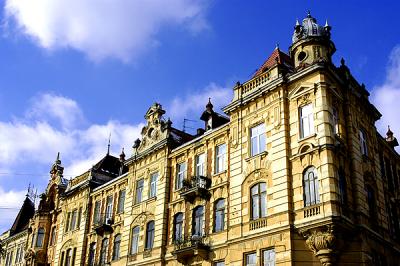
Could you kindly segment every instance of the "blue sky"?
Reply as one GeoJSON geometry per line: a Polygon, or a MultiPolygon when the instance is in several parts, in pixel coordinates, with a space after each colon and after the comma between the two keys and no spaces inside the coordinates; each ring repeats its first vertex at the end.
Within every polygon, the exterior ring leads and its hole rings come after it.
{"type": "MultiPolygon", "coordinates": [[[[400,95],[400,31],[398,13],[400,4],[395,1],[335,1],[335,5],[324,1],[215,1],[153,0],[143,1],[113,0],[2,0],[1,4],[0,71],[0,195],[3,200],[0,205],[11,209],[0,209],[0,231],[6,230],[12,223],[16,210],[21,204],[29,182],[33,183],[42,192],[47,184],[49,170],[59,150],[67,177],[80,174],[105,154],[108,136],[111,132],[112,152],[117,155],[124,146],[129,156],[132,143],[137,138],[144,121],[143,116],[149,106],[156,101],[162,103],[177,128],[182,128],[183,117],[197,120],[209,96],[217,107],[221,107],[231,100],[232,87],[236,81],[246,82],[279,43],[280,50],[288,51],[296,18],[303,19],[309,9],[321,25],[327,19],[332,28],[332,37],[337,49],[334,60],[337,65],[343,56],[354,75],[372,93],[371,99],[384,114],[384,118],[378,126],[383,131],[389,123],[396,135],[400,130],[400,120],[394,112],[396,107],[395,99],[400,95]]],[[[194,122],[191,127],[199,127],[194,122]]]]}

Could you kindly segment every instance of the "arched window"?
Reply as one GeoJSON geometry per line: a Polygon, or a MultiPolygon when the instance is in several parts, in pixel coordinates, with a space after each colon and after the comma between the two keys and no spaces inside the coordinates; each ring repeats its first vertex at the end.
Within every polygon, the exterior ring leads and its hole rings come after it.
{"type": "Polygon", "coordinates": [[[44,227],[43,229],[42,227],[38,229],[37,237],[36,242],[36,247],[42,247],[43,245],[44,236],[45,232],[44,227]]]}
{"type": "Polygon", "coordinates": [[[66,254],[65,262],[65,266],[71,266],[72,264],[72,249],[70,248],[71,249],[67,249],[66,254]]]}
{"type": "Polygon", "coordinates": [[[192,236],[202,236],[204,233],[203,229],[203,225],[204,207],[202,206],[197,206],[193,211],[192,232],[192,236]]]}
{"type": "Polygon", "coordinates": [[[100,259],[100,265],[105,265],[105,264],[107,261],[107,256],[108,250],[109,240],[110,239],[107,238],[103,239],[101,248],[100,259]]]}
{"type": "Polygon", "coordinates": [[[224,229],[224,223],[225,205],[225,201],[224,199],[220,199],[215,202],[214,217],[214,231],[216,232],[223,231],[224,229]]]}
{"type": "Polygon", "coordinates": [[[255,184],[251,189],[251,216],[252,220],[258,219],[261,218],[266,217],[267,210],[266,203],[266,183],[262,182],[261,183],[255,184]]]}
{"type": "Polygon", "coordinates": [[[155,230],[154,221],[151,221],[147,223],[146,230],[146,236],[145,249],[152,249],[153,247],[154,238],[154,234],[155,230]]]}
{"type": "Polygon", "coordinates": [[[89,252],[88,263],[89,266],[94,266],[95,258],[96,246],[96,242],[94,242],[90,244],[89,252]]]}
{"type": "Polygon", "coordinates": [[[118,260],[120,257],[120,250],[121,238],[121,234],[117,234],[114,239],[113,255],[112,259],[114,260],[118,260]]]}
{"type": "Polygon", "coordinates": [[[172,238],[176,241],[181,240],[182,238],[183,220],[183,214],[181,213],[177,213],[174,217],[174,238],[172,238]]]}
{"type": "Polygon", "coordinates": [[[137,226],[132,229],[132,236],[131,247],[130,254],[136,254],[138,252],[139,236],[140,228],[141,227],[137,226]]]}
{"type": "Polygon", "coordinates": [[[305,172],[303,173],[304,199],[304,204],[305,206],[309,206],[320,203],[319,202],[319,198],[318,181],[317,173],[315,168],[311,166],[311,167],[307,168],[305,172]]]}

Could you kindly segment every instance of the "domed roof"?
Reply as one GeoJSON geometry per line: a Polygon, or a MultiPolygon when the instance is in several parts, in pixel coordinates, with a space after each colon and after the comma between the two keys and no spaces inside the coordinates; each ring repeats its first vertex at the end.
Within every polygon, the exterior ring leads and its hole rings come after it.
{"type": "Polygon", "coordinates": [[[308,12],[308,14],[306,18],[304,18],[301,26],[298,20],[296,22],[295,29],[292,40],[293,42],[294,43],[300,40],[305,39],[309,37],[313,37],[324,38],[329,40],[330,38],[330,32],[331,28],[326,21],[325,26],[322,26],[318,25],[316,19],[311,16],[310,12],[308,12]]]}

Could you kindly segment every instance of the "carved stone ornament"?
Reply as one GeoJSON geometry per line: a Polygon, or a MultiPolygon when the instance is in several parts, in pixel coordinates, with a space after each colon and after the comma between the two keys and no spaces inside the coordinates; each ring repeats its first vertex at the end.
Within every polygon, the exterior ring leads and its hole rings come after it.
{"type": "Polygon", "coordinates": [[[332,266],[334,265],[337,253],[337,240],[332,226],[329,226],[324,230],[320,228],[316,229],[311,229],[299,232],[306,238],[306,244],[308,247],[320,261],[323,266],[332,266]]]}
{"type": "Polygon", "coordinates": [[[300,97],[299,97],[298,101],[299,105],[305,105],[311,103],[310,96],[310,94],[308,93],[306,94],[305,94],[300,97]]]}

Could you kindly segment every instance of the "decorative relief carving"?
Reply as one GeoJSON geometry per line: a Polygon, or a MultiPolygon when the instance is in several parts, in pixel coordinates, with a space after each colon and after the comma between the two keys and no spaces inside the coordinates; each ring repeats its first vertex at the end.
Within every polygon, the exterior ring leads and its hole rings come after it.
{"type": "Polygon", "coordinates": [[[325,231],[323,228],[319,228],[306,230],[300,230],[299,232],[306,240],[306,244],[308,247],[320,261],[323,266],[330,266],[334,265],[337,253],[337,239],[334,233],[334,229],[332,225],[325,227],[325,231]]]}
{"type": "Polygon", "coordinates": [[[305,94],[299,97],[298,100],[298,104],[299,106],[304,105],[311,103],[310,94],[311,93],[306,93],[308,94],[305,94]]]}

